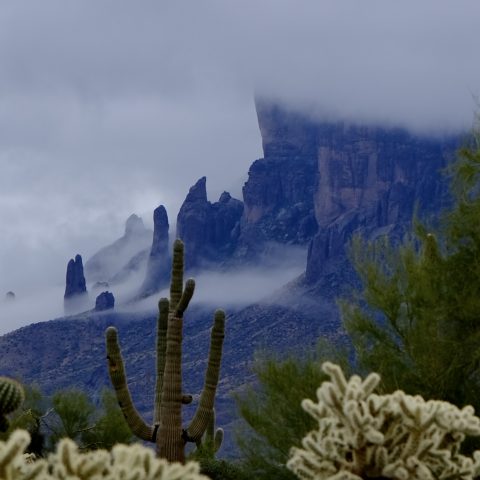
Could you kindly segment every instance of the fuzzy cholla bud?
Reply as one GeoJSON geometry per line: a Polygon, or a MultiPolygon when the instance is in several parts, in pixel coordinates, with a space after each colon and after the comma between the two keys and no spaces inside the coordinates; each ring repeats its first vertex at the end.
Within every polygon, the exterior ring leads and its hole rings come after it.
{"type": "Polygon", "coordinates": [[[312,480],[361,480],[367,478],[379,478],[401,480],[431,480],[439,478],[461,478],[465,480],[472,480],[480,474],[480,451],[474,453],[473,458],[459,454],[461,443],[467,435],[480,436],[480,419],[475,416],[471,405],[461,409],[447,402],[434,400],[426,401],[421,396],[410,396],[400,391],[385,396],[373,393],[381,378],[373,372],[364,380],[354,374],[347,382],[340,367],[326,362],[321,368],[331,377],[317,391],[318,403],[304,399],[302,406],[318,423],[318,429],[311,432],[302,440],[302,448],[292,448],[291,457],[286,466],[301,479],[312,480]]]}
{"type": "Polygon", "coordinates": [[[124,445],[116,445],[111,452],[103,450],[97,450],[85,453],[80,453],[76,444],[70,439],[61,440],[56,451],[47,458],[33,461],[24,455],[24,451],[31,440],[27,431],[17,430],[10,437],[7,442],[0,442],[0,478],[6,480],[53,480],[76,479],[115,480],[119,479],[128,480],[210,480],[205,476],[200,474],[199,464],[191,461],[184,465],[177,463],[170,463],[163,459],[156,458],[152,450],[137,444],[128,446],[124,445]]]}

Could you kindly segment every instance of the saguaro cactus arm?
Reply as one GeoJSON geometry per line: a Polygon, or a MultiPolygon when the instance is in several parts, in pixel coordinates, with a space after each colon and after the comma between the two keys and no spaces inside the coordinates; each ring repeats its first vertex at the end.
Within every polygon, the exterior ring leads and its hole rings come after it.
{"type": "Polygon", "coordinates": [[[213,412],[216,390],[218,383],[225,330],[225,313],[221,310],[216,310],[214,320],[214,325],[211,332],[211,338],[207,369],[205,379],[204,386],[201,395],[199,404],[192,420],[187,429],[187,439],[194,442],[200,441],[207,428],[210,419],[213,412]]]}
{"type": "Polygon", "coordinates": [[[119,405],[126,420],[130,428],[134,434],[143,440],[148,441],[155,442],[154,433],[154,428],[146,424],[137,411],[133,403],[127,383],[123,360],[118,341],[117,330],[113,327],[109,327],[106,332],[106,342],[108,367],[110,378],[116,394],[119,405]]]}
{"type": "Polygon", "coordinates": [[[195,288],[195,283],[194,279],[188,279],[186,282],[185,287],[183,291],[180,299],[178,303],[175,307],[175,312],[174,316],[182,318],[183,314],[188,307],[189,303],[193,296],[195,288]]]}
{"type": "Polygon", "coordinates": [[[166,337],[168,324],[169,300],[163,297],[159,302],[159,312],[157,324],[157,358],[156,373],[155,402],[154,423],[159,426],[162,414],[161,409],[161,399],[163,387],[166,352],[167,341],[166,337]]]}
{"type": "Polygon", "coordinates": [[[216,418],[215,414],[215,410],[213,410],[210,416],[209,422],[205,432],[201,440],[196,442],[197,447],[197,451],[208,454],[214,456],[218,451],[221,447],[223,441],[224,433],[223,428],[215,428],[216,418]]]}
{"type": "Polygon", "coordinates": [[[184,260],[184,247],[183,242],[177,239],[174,243],[173,250],[172,269],[170,291],[170,311],[173,312],[176,308],[182,296],[183,290],[183,282],[184,260]]]}

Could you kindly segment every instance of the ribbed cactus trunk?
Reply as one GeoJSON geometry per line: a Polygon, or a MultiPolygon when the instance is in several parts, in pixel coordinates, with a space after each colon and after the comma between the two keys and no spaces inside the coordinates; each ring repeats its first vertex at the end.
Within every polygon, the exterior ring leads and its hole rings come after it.
{"type": "Polygon", "coordinates": [[[150,426],[146,424],[138,413],[133,404],[126,380],[125,371],[115,328],[109,327],[106,333],[107,356],[110,376],[121,409],[133,433],[144,440],[156,443],[158,456],[171,461],[185,462],[184,448],[187,442],[199,442],[205,432],[213,414],[215,395],[219,376],[224,334],[225,313],[219,309],[215,315],[204,387],[200,397],[200,401],[193,419],[187,428],[182,428],[182,405],[192,402],[192,396],[183,394],[182,389],[182,367],[183,313],[187,308],[194,292],[195,282],[190,278],[183,289],[184,250],[182,242],[177,240],[174,245],[174,250],[170,294],[170,299],[161,299],[159,303],[159,313],[157,325],[157,351],[156,368],[157,372],[155,392],[154,417],[154,424],[150,426]]]}
{"type": "Polygon", "coordinates": [[[167,458],[171,461],[184,462],[184,450],[185,442],[182,436],[182,418],[181,361],[182,332],[183,320],[180,318],[170,317],[168,323],[166,353],[167,360],[165,365],[163,390],[161,399],[162,415],[157,437],[157,452],[160,457],[167,458]]]}

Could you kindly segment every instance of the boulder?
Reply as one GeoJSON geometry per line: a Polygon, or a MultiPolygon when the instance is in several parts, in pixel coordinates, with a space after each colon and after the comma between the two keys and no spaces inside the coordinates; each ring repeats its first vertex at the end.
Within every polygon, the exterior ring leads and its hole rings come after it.
{"type": "Polygon", "coordinates": [[[113,309],[115,304],[115,300],[114,296],[111,292],[107,291],[104,291],[96,297],[95,307],[95,311],[99,312],[100,311],[104,311],[113,309]]]}
{"type": "Polygon", "coordinates": [[[16,297],[15,293],[12,291],[8,291],[5,295],[5,301],[7,302],[11,302],[15,301],[16,297]]]}

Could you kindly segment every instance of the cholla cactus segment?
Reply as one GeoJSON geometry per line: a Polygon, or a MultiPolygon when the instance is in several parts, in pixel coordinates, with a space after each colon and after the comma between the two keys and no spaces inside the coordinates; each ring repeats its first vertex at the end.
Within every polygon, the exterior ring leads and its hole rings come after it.
{"type": "Polygon", "coordinates": [[[115,446],[111,452],[100,450],[83,453],[79,453],[77,445],[69,439],[65,439],[60,442],[55,453],[51,454],[46,460],[36,460],[32,462],[23,453],[30,440],[28,433],[24,431],[18,430],[12,434],[7,442],[0,442],[0,479],[5,480],[63,480],[67,479],[102,480],[208,480],[208,477],[201,475],[199,465],[195,462],[189,462],[184,465],[177,463],[170,463],[163,459],[157,459],[153,451],[138,444],[128,446],[122,445],[115,446]]]}
{"type": "Polygon", "coordinates": [[[471,405],[461,409],[447,402],[433,400],[425,401],[421,396],[411,396],[400,391],[385,396],[373,393],[381,378],[376,374],[371,374],[364,380],[354,375],[347,381],[339,366],[326,362],[321,368],[330,376],[330,381],[324,382],[317,391],[318,403],[304,399],[302,406],[318,423],[318,429],[311,432],[302,440],[302,448],[292,448],[291,457],[286,466],[301,479],[314,480],[358,480],[374,478],[401,480],[472,480],[480,474],[480,451],[475,452],[471,458],[460,454],[460,445],[467,435],[480,436],[480,419],[475,416],[471,405]]]}

